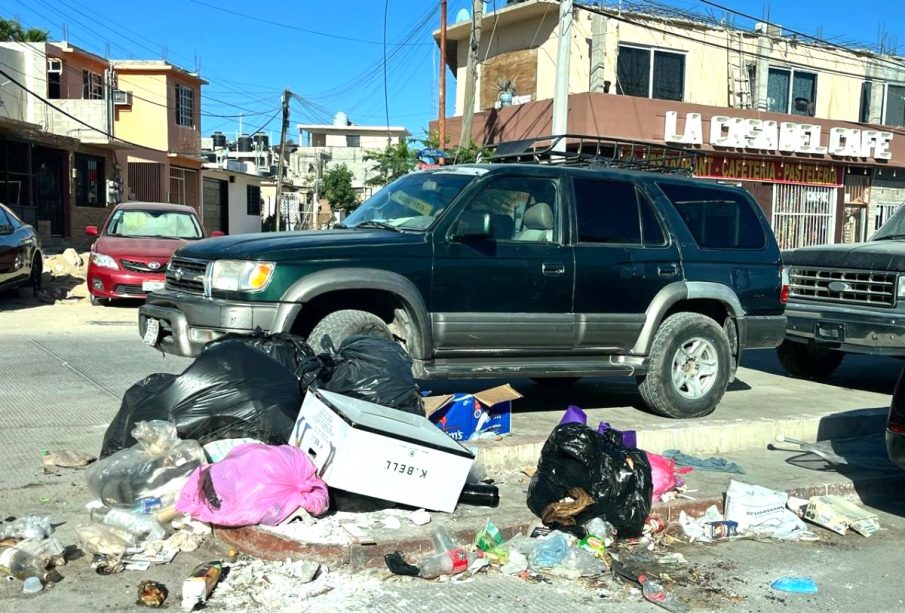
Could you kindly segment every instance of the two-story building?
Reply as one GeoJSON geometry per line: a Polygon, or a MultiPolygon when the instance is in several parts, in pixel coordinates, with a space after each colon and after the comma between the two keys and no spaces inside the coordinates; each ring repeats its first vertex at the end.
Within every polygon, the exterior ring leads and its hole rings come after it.
{"type": "MultiPolygon", "coordinates": [[[[782,247],[864,239],[905,201],[905,135],[898,129],[905,125],[905,61],[900,57],[847,49],[784,32],[777,26],[760,23],[751,31],[682,16],[633,13],[605,7],[580,6],[572,13],[568,83],[568,132],[612,139],[681,147],[698,153],[692,169],[694,176],[745,186],[763,207],[782,247]]],[[[559,32],[559,0],[528,0],[507,5],[483,17],[472,139],[485,145],[550,134],[559,32]],[[512,104],[499,93],[508,82],[512,104]]],[[[447,62],[457,79],[455,116],[448,121],[447,134],[456,142],[465,100],[464,87],[471,26],[468,21],[448,27],[447,62]]]]}
{"type": "Polygon", "coordinates": [[[368,180],[373,176],[372,170],[375,163],[364,159],[369,152],[384,150],[388,144],[402,142],[410,136],[410,132],[403,126],[374,126],[353,124],[344,112],[337,112],[332,124],[298,124],[299,144],[290,157],[290,170],[300,179],[300,192],[304,206],[311,208],[311,203],[318,203],[312,215],[322,222],[329,218],[329,214],[320,215],[317,211],[325,212],[326,202],[322,202],[317,187],[325,172],[336,165],[344,164],[352,173],[352,186],[362,201],[383,186],[369,184],[368,180]]]}
{"type": "Polygon", "coordinates": [[[207,83],[198,75],[161,60],[115,60],[110,63],[116,74],[120,103],[115,106],[115,133],[118,138],[140,145],[118,153],[118,162],[124,170],[126,199],[186,204],[200,210],[201,198],[201,170],[203,159],[201,155],[201,86],[207,83]]]}
{"type": "Polygon", "coordinates": [[[7,76],[0,78],[0,199],[36,228],[47,244],[57,239],[84,249],[91,241],[83,235],[84,226],[100,224],[107,215],[108,183],[116,175],[114,151],[121,146],[113,137],[112,101],[107,84],[112,77],[108,63],[103,58],[67,43],[32,43],[0,42],[0,68],[7,76]]]}

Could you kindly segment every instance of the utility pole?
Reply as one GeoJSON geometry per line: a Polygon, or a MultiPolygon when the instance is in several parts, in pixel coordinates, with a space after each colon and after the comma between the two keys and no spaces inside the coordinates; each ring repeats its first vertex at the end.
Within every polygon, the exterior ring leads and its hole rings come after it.
{"type": "Polygon", "coordinates": [[[441,0],[440,5],[440,56],[439,79],[439,104],[438,127],[438,149],[443,150],[445,146],[446,128],[446,102],[445,98],[446,92],[446,49],[447,27],[447,0],[441,0]]]}
{"type": "MultiPolygon", "coordinates": [[[[562,0],[560,5],[559,28],[559,33],[554,94],[552,116],[552,135],[560,135],[568,133],[568,92],[570,65],[572,16],[573,18],[573,0],[562,0]]],[[[566,139],[562,139],[555,144],[554,151],[566,151],[566,139]]]]}
{"type": "Polygon", "coordinates": [[[285,150],[287,131],[289,127],[289,99],[291,92],[287,89],[283,91],[282,100],[282,123],[278,166],[275,205],[276,209],[275,214],[275,229],[278,233],[281,229],[281,214],[282,204],[281,200],[282,194],[284,154],[285,150]]]}
{"type": "Polygon", "coordinates": [[[470,38],[464,101],[464,106],[459,147],[464,148],[471,144],[471,132],[473,119],[478,65],[478,52],[480,44],[480,37],[482,20],[483,0],[473,0],[472,30],[470,38]]]}

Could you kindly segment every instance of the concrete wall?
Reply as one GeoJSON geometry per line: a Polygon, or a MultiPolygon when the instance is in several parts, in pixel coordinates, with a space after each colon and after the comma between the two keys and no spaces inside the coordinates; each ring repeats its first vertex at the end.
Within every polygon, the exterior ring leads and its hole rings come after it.
{"type": "MultiPolygon", "coordinates": [[[[28,121],[27,110],[28,94],[13,83],[3,79],[0,86],[0,116],[19,121],[28,121]]],[[[14,43],[0,43],[0,66],[18,81],[22,82],[26,72],[26,59],[23,50],[10,46],[14,43]]]]}
{"type": "Polygon", "coordinates": [[[235,182],[228,184],[229,218],[229,227],[228,231],[229,235],[261,232],[261,217],[257,214],[251,215],[247,214],[247,186],[252,185],[260,186],[261,182],[259,178],[246,175],[235,175],[235,182]]]}

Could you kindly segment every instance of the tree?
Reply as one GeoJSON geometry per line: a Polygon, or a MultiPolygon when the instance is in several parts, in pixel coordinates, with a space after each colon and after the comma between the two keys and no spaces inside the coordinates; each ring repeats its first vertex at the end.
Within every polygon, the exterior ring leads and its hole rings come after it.
{"type": "Polygon", "coordinates": [[[328,169],[323,176],[323,192],[330,204],[330,208],[349,211],[353,210],[359,205],[358,196],[352,186],[352,173],[345,164],[338,164],[328,169]]]}
{"type": "Polygon", "coordinates": [[[416,164],[416,151],[410,148],[404,140],[394,144],[390,144],[382,151],[370,151],[365,154],[364,160],[377,162],[371,169],[375,174],[366,181],[367,185],[374,186],[383,186],[412,171],[416,164]]]}
{"type": "Polygon", "coordinates": [[[5,42],[47,42],[49,33],[48,31],[35,28],[24,29],[19,21],[12,19],[9,20],[0,18],[0,41],[5,42]]]}
{"type": "Polygon", "coordinates": [[[457,145],[453,146],[449,146],[450,139],[447,136],[444,146],[440,146],[438,133],[432,130],[427,132],[427,137],[421,141],[426,148],[436,148],[442,150],[446,153],[446,165],[480,162],[486,162],[493,152],[492,150],[470,140],[467,146],[463,147],[457,145]]]}

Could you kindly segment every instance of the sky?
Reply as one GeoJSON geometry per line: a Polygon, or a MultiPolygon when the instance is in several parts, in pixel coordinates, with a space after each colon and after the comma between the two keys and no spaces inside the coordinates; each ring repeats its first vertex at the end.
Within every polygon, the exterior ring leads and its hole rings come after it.
{"type": "MultiPolygon", "coordinates": [[[[49,30],[51,40],[63,40],[112,59],[165,59],[189,70],[198,70],[209,83],[202,91],[202,133],[207,136],[215,130],[236,134],[242,121],[242,132],[269,131],[278,141],[280,93],[287,88],[296,95],[291,105],[292,137],[297,123],[330,123],[336,111],[344,111],[356,124],[385,125],[388,111],[390,125],[407,127],[414,137],[423,137],[429,121],[437,117],[439,53],[431,33],[439,27],[439,0],[349,0],[345,1],[269,0],[239,2],[235,0],[91,0],[0,0],[0,16],[19,19],[25,26],[49,30]],[[385,16],[386,20],[386,89],[383,69],[385,16]]],[[[874,47],[885,34],[886,45],[905,55],[905,22],[898,18],[903,0],[804,0],[658,0],[655,4],[725,19],[737,27],[751,29],[754,21],[737,13],[775,22],[788,29],[845,45],[861,42],[874,47]]],[[[472,0],[448,0],[449,21],[453,22],[460,9],[471,7],[472,0]]],[[[447,110],[452,113],[456,81],[447,73],[447,110]]],[[[505,0],[485,2],[485,11],[504,6],[505,0]]],[[[636,5],[653,4],[653,0],[631,0],[636,5]]],[[[619,0],[605,0],[602,4],[617,5],[619,0]]]]}

